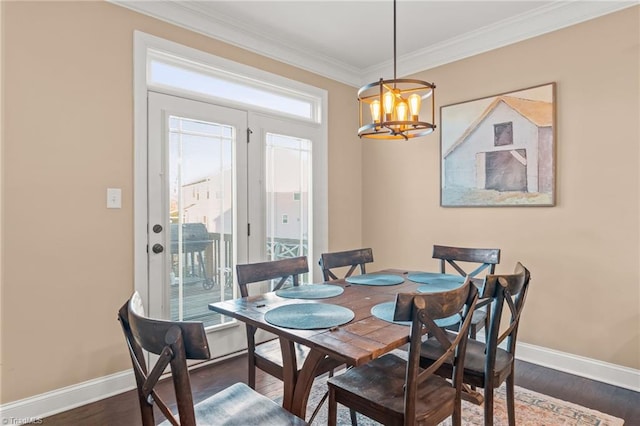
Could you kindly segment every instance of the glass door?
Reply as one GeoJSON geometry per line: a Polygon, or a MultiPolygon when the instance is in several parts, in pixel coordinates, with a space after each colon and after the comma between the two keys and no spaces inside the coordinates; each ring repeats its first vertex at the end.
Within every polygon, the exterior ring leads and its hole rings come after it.
{"type": "Polygon", "coordinates": [[[210,338],[215,334],[215,344],[210,344],[212,356],[219,356],[239,350],[246,346],[244,331],[234,320],[212,312],[207,308],[209,303],[238,297],[237,287],[234,283],[235,263],[247,261],[247,112],[149,91],[148,106],[149,139],[148,154],[149,227],[148,231],[149,281],[149,315],[156,317],[182,321],[203,321],[210,338]]]}
{"type": "Polygon", "coordinates": [[[310,273],[302,277],[302,283],[312,283],[315,266],[313,199],[313,141],[317,136],[315,127],[254,113],[250,115],[250,126],[253,131],[249,152],[249,162],[258,166],[249,168],[249,199],[259,201],[258,208],[250,209],[251,234],[250,239],[250,258],[258,260],[275,260],[300,256],[307,256],[310,269],[310,273]]]}

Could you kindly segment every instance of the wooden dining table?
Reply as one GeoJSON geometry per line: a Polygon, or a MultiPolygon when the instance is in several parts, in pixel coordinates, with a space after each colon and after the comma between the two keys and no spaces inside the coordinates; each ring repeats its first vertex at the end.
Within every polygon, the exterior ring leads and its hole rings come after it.
{"type": "Polygon", "coordinates": [[[411,281],[406,277],[411,271],[396,269],[386,269],[375,273],[398,275],[405,279],[401,284],[381,286],[361,285],[351,284],[344,279],[332,281],[327,284],[342,286],[345,292],[335,297],[314,300],[283,298],[273,292],[209,304],[209,309],[275,334],[280,339],[284,368],[284,386],[283,407],[301,418],[305,418],[307,402],[315,376],[316,368],[325,357],[330,357],[349,366],[358,366],[366,363],[409,342],[409,327],[380,319],[372,314],[372,307],[385,302],[394,302],[398,293],[415,293],[421,284],[411,281]],[[265,314],[272,309],[289,304],[298,303],[326,303],[344,307],[353,311],[355,317],[346,324],[329,328],[305,330],[275,326],[265,320],[265,314]],[[294,343],[298,343],[308,347],[310,351],[299,373],[296,378],[297,367],[295,362],[294,343]]]}

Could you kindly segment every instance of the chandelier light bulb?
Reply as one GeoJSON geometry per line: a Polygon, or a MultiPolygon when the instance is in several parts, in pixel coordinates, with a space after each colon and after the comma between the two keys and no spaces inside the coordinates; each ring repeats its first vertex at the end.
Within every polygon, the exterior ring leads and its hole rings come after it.
{"type": "Polygon", "coordinates": [[[409,107],[407,103],[404,99],[403,99],[396,104],[396,112],[397,120],[400,121],[407,121],[408,119],[408,111],[409,107]]]}
{"type": "Polygon", "coordinates": [[[373,122],[380,122],[381,114],[381,106],[380,101],[376,99],[370,104],[370,110],[373,122]]]}
{"type": "Polygon", "coordinates": [[[409,107],[412,120],[417,121],[420,112],[421,104],[421,96],[415,93],[408,97],[409,107]]]}
{"type": "Polygon", "coordinates": [[[390,90],[389,90],[383,95],[383,99],[384,113],[387,114],[392,114],[394,111],[395,101],[395,97],[394,93],[390,90]]]}

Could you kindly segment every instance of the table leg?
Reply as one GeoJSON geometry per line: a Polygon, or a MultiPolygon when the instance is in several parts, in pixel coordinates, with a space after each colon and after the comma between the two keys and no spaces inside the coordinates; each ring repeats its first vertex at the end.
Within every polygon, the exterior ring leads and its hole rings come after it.
{"type": "Polygon", "coordinates": [[[317,350],[311,349],[298,375],[295,386],[291,407],[289,411],[300,418],[305,419],[308,399],[316,374],[316,371],[321,362],[325,359],[325,355],[317,350]]]}
{"type": "Polygon", "coordinates": [[[297,377],[297,364],[294,343],[281,337],[279,340],[281,349],[283,364],[283,385],[284,389],[283,396],[283,408],[291,412],[297,377]]]}

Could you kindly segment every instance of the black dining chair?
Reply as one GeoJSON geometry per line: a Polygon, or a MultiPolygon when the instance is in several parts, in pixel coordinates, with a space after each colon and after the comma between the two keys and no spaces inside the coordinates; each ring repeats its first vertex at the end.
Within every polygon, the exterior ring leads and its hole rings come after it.
{"type": "MultiPolygon", "coordinates": [[[[237,264],[236,269],[238,283],[242,297],[250,296],[249,285],[258,285],[269,280],[278,280],[272,291],[280,289],[288,282],[293,286],[299,286],[300,276],[308,272],[308,262],[306,256],[263,262],[247,264],[237,264]]],[[[277,338],[271,339],[264,342],[256,342],[256,336],[257,328],[250,324],[246,324],[248,359],[248,383],[251,388],[255,388],[256,367],[281,380],[284,380],[282,349],[277,338]]],[[[309,347],[292,343],[294,347],[295,359],[295,376],[299,373],[309,352],[309,347]]],[[[328,373],[333,374],[333,370],[343,363],[326,356],[316,372],[316,376],[328,373]]],[[[317,414],[317,410],[311,415],[311,421],[317,414]]],[[[320,403],[324,402],[324,398],[320,403]]]]}
{"type": "MultiPolygon", "coordinates": [[[[447,266],[449,266],[462,276],[476,278],[483,272],[486,274],[494,274],[496,265],[500,263],[500,249],[492,248],[474,248],[434,245],[432,257],[440,260],[440,273],[447,273],[447,266]],[[474,268],[469,272],[464,268],[470,265],[474,268]]],[[[478,303],[470,329],[470,338],[475,339],[478,331],[488,326],[490,313],[489,312],[487,306],[491,301],[490,299],[481,299],[478,303]]]]}
{"type": "Polygon", "coordinates": [[[394,321],[411,321],[411,327],[408,360],[393,353],[388,353],[365,364],[349,369],[344,373],[328,380],[329,390],[329,426],[336,426],[337,404],[341,404],[385,425],[411,426],[416,425],[437,425],[450,416],[454,426],[461,426],[461,401],[462,373],[469,328],[477,300],[477,289],[467,279],[463,285],[454,290],[446,292],[415,294],[397,294],[394,321]],[[442,352],[431,367],[421,370],[419,365],[421,340],[424,334],[433,336],[442,352]],[[458,314],[462,316],[459,332],[451,341],[435,321],[446,318],[458,314]],[[435,374],[436,368],[448,361],[457,367],[446,379],[435,374]]]}
{"type": "MultiPolygon", "coordinates": [[[[531,272],[518,261],[513,274],[486,275],[481,292],[482,297],[491,299],[492,312],[485,342],[470,339],[467,344],[463,378],[463,382],[470,386],[484,388],[484,396],[472,388],[465,389],[464,398],[479,405],[484,402],[484,426],[493,425],[494,390],[506,381],[506,397],[509,426],[515,426],[514,388],[515,384],[515,354],[518,329],[528,290],[531,272]],[[502,327],[503,311],[507,311],[509,320],[506,327],[502,327]],[[504,348],[499,346],[503,343],[507,343],[504,348]]],[[[430,368],[440,358],[441,352],[437,342],[429,338],[422,344],[420,356],[422,368],[430,368]]],[[[437,373],[447,378],[454,367],[451,363],[445,363],[438,368],[437,373]]],[[[448,332],[448,339],[455,339],[455,333],[448,332]]]]}
{"type": "Polygon", "coordinates": [[[162,424],[183,426],[210,425],[244,426],[249,425],[307,425],[307,423],[287,411],[268,398],[258,393],[243,383],[237,383],[213,395],[194,405],[187,364],[187,360],[206,360],[211,357],[203,322],[185,322],[160,320],[146,317],[140,296],[137,292],[118,310],[118,315],[132,363],[137,386],[137,391],[143,426],[155,426],[154,406],[168,419],[162,424]],[[159,380],[167,366],[170,367],[177,408],[177,417],[156,391],[159,380]],[[151,369],[147,368],[145,350],[157,356],[157,361],[151,369]]]}
{"type": "Polygon", "coordinates": [[[335,280],[350,277],[358,268],[360,274],[366,274],[366,264],[373,262],[373,255],[371,247],[370,248],[357,249],[337,252],[322,253],[319,261],[319,265],[322,271],[323,275],[325,281],[335,280]],[[341,276],[336,275],[335,268],[344,268],[349,266],[349,269],[341,276]]]}

